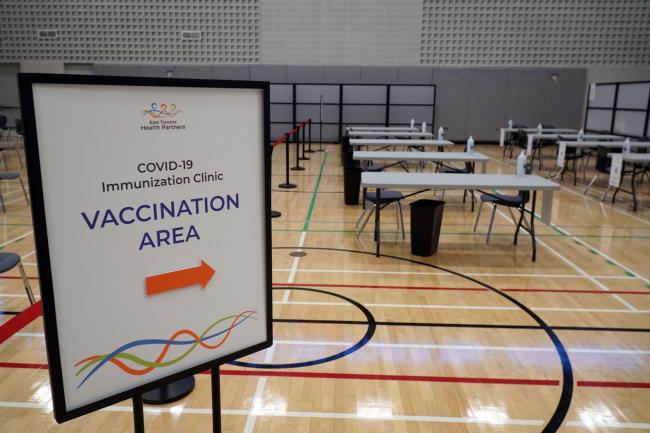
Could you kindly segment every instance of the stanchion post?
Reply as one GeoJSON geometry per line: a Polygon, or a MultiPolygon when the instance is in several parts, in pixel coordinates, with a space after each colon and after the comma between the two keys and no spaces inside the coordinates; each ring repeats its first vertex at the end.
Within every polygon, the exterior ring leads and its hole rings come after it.
{"type": "Polygon", "coordinates": [[[305,169],[305,168],[300,166],[300,141],[299,137],[300,129],[300,125],[298,125],[294,130],[294,136],[293,134],[295,144],[296,146],[296,166],[292,167],[291,170],[298,171],[306,170],[305,169]]]}
{"type": "Polygon", "coordinates": [[[312,150],[312,120],[310,117],[308,120],[308,148],[307,153],[313,153],[316,151],[312,150]]]}
{"type": "Polygon", "coordinates": [[[144,425],[143,406],[142,395],[138,395],[132,398],[133,413],[134,423],[134,433],[145,433],[144,425]]]}
{"type": "Polygon", "coordinates": [[[221,433],[221,415],[220,392],[220,373],[219,366],[218,366],[211,369],[211,377],[212,411],[213,433],[221,433]]]}
{"type": "Polygon", "coordinates": [[[305,127],[306,125],[306,121],[301,124],[302,133],[300,137],[302,152],[301,151],[302,154],[300,158],[302,160],[310,160],[310,158],[306,156],[305,157],[306,149],[306,131],[305,127]]]}
{"type": "Polygon", "coordinates": [[[290,138],[289,132],[283,136],[282,140],[284,141],[285,147],[285,182],[279,185],[278,188],[289,189],[296,188],[297,185],[290,183],[289,161],[290,159],[290,148],[289,150],[290,145],[289,136],[290,138]]]}

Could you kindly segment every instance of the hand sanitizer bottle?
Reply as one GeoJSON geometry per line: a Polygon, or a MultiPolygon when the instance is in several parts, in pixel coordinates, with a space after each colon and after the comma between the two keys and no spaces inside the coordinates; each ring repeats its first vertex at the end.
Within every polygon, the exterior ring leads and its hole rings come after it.
{"type": "Polygon", "coordinates": [[[537,129],[538,129],[538,133],[541,134],[542,132],[542,124],[540,124],[542,123],[538,124],[537,129]]]}
{"type": "Polygon", "coordinates": [[[581,142],[584,141],[584,129],[580,129],[577,135],[577,141],[581,142]]]}
{"type": "Polygon", "coordinates": [[[511,119],[509,119],[507,124],[508,128],[511,128],[509,129],[513,128],[513,120],[511,119]]]}
{"type": "Polygon", "coordinates": [[[438,131],[438,140],[444,140],[444,129],[441,125],[438,131]]]}
{"type": "Polygon", "coordinates": [[[623,153],[625,154],[629,154],[631,146],[630,145],[630,141],[629,137],[624,141],[623,148],[623,153]]]}
{"type": "Polygon", "coordinates": [[[427,131],[426,127],[427,129],[426,123],[427,122],[423,121],[421,127],[421,131],[422,133],[426,133],[427,131]]]}
{"type": "Polygon", "coordinates": [[[467,141],[467,145],[466,148],[468,153],[473,153],[474,149],[474,140],[471,134],[467,141]]]}
{"type": "Polygon", "coordinates": [[[523,150],[522,150],[520,154],[518,155],[516,163],[516,175],[519,176],[524,176],[525,174],[526,156],[523,150]]]}
{"type": "Polygon", "coordinates": [[[415,122],[416,121],[412,118],[410,121],[410,127],[413,128],[414,128],[415,122]]]}

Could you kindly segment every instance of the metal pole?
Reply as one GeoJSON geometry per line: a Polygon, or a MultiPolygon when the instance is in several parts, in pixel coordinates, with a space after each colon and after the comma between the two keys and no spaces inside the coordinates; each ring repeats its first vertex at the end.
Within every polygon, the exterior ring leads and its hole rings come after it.
{"type": "Polygon", "coordinates": [[[294,140],[296,147],[296,166],[292,167],[291,170],[300,171],[305,170],[305,168],[300,166],[300,149],[299,130],[301,129],[297,128],[299,129],[294,134],[294,140]]]}
{"type": "Polygon", "coordinates": [[[285,134],[283,137],[285,146],[285,182],[279,185],[278,188],[289,189],[296,188],[297,185],[290,183],[289,170],[289,163],[290,155],[289,144],[290,146],[289,139],[289,134],[285,134]]]}
{"type": "Polygon", "coordinates": [[[143,406],[142,395],[138,395],[132,398],[133,413],[134,423],[134,429],[135,433],[144,433],[145,431],[144,427],[143,406]]]}
{"type": "Polygon", "coordinates": [[[314,150],[312,150],[312,120],[310,117],[308,120],[308,148],[307,153],[314,153],[314,150]]]}
{"type": "Polygon", "coordinates": [[[304,121],[301,125],[302,132],[301,145],[302,151],[302,155],[299,160],[309,160],[310,158],[305,156],[306,148],[306,136],[305,123],[304,121]]]}
{"type": "Polygon", "coordinates": [[[211,378],[212,400],[212,413],[213,429],[213,433],[221,433],[221,415],[220,392],[220,373],[219,366],[211,369],[211,378]]]}
{"type": "Polygon", "coordinates": [[[322,152],[323,151],[322,146],[322,142],[323,138],[322,133],[323,113],[323,95],[320,95],[319,116],[319,147],[318,152],[322,152]]]}

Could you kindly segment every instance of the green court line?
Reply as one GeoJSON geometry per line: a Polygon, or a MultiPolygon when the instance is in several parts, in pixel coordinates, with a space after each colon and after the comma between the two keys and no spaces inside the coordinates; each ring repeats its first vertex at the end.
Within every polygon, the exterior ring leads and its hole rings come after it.
{"type": "Polygon", "coordinates": [[[323,174],[323,172],[328,155],[328,152],[325,152],[322,160],[319,172],[314,189],[311,200],[305,220],[302,231],[309,231],[309,226],[315,204],[318,191],[323,174]]]}

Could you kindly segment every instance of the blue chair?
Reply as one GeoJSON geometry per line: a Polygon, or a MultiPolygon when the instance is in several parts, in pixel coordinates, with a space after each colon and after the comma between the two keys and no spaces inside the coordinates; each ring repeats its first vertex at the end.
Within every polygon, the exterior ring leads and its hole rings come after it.
{"type": "MultiPolygon", "coordinates": [[[[19,173],[15,172],[0,172],[0,180],[13,180],[17,179],[19,182],[26,200],[28,205],[30,204],[24,185],[19,173]]],[[[5,202],[0,189],[0,204],[4,212],[6,212],[5,202]]]]}
{"type": "MultiPolygon", "coordinates": [[[[16,151],[21,167],[24,167],[23,162],[17,144],[18,138],[22,138],[23,132],[23,125],[21,119],[15,119],[16,125],[16,129],[18,136],[16,142],[13,144],[4,143],[0,144],[0,150],[5,167],[8,171],[8,167],[6,158],[5,151],[16,151]]],[[[6,116],[0,115],[0,130],[4,131],[8,129],[7,125],[7,120],[6,116]]]]}
{"type": "Polygon", "coordinates": [[[18,254],[9,252],[0,252],[0,273],[4,273],[9,271],[15,267],[18,266],[29,301],[32,306],[35,302],[35,300],[30,284],[23,267],[20,256],[18,254]]]}

